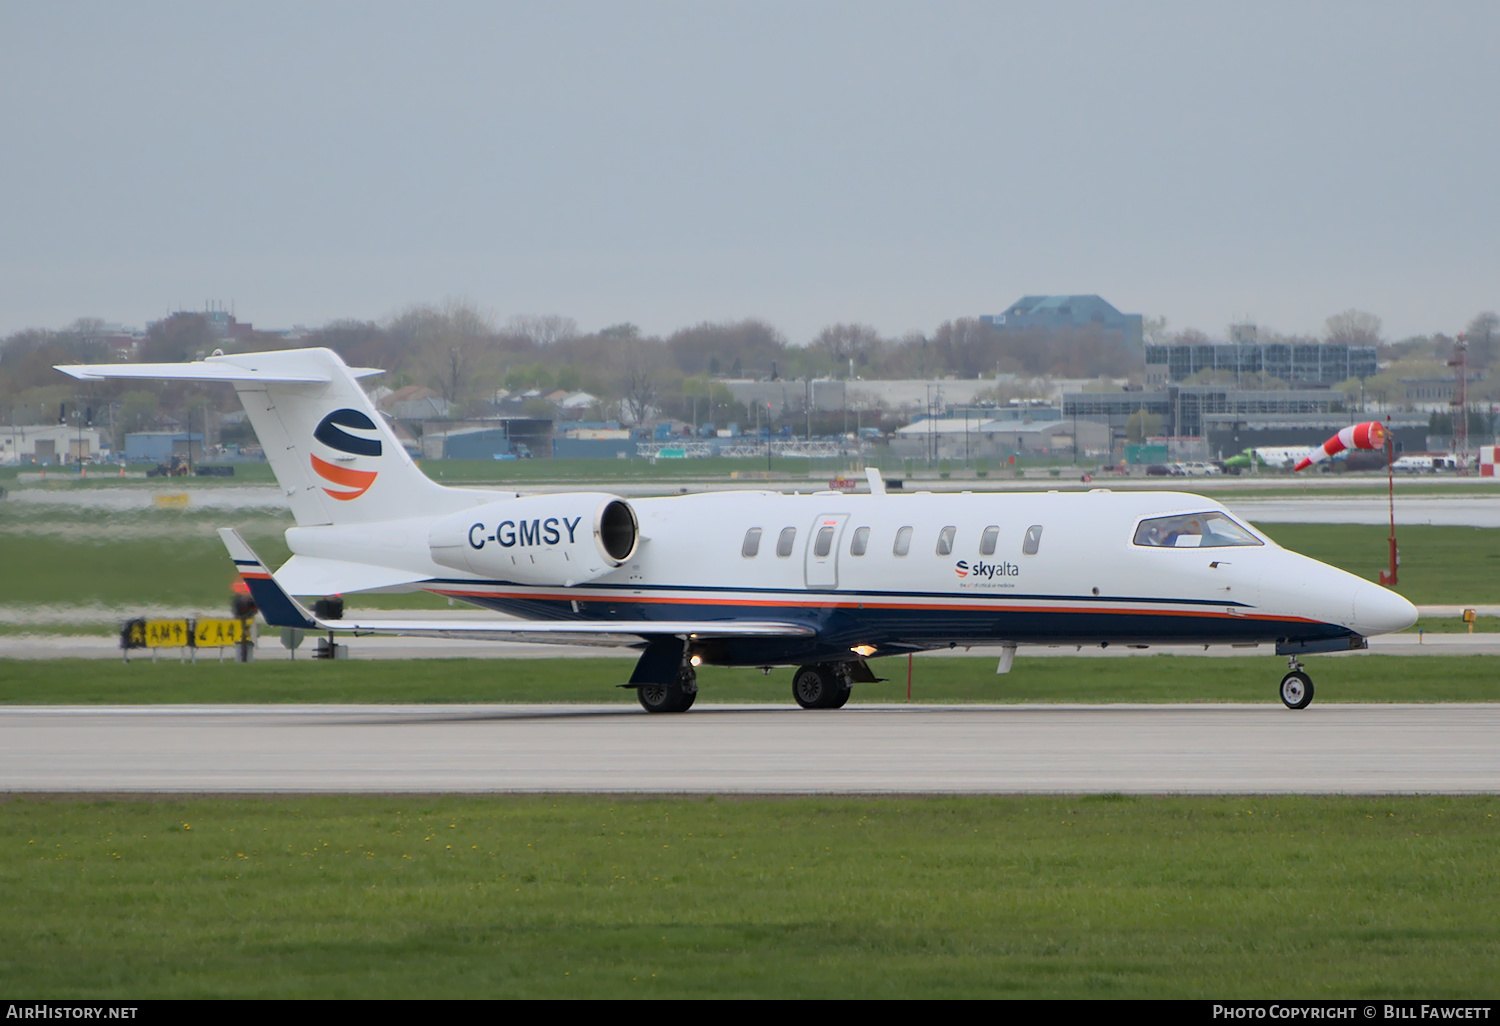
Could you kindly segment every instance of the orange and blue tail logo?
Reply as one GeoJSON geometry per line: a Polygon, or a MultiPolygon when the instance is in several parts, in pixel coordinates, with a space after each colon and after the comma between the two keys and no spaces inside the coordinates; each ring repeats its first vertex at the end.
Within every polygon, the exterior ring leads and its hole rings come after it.
{"type": "Polygon", "coordinates": [[[321,420],[314,432],[314,438],[336,452],[344,454],[339,463],[332,463],[313,453],[310,458],[313,471],[337,488],[324,486],[323,490],[332,498],[342,501],[356,499],[367,491],[378,475],[378,471],[366,471],[339,464],[360,457],[381,457],[383,448],[376,426],[366,414],[352,409],[340,409],[329,414],[321,420]]]}

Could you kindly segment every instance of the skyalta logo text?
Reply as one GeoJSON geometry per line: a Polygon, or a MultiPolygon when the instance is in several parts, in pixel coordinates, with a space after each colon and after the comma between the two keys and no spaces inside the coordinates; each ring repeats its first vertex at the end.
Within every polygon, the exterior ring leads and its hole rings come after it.
{"type": "Polygon", "coordinates": [[[998,563],[990,563],[982,561],[971,563],[961,560],[955,565],[955,574],[960,577],[973,577],[977,579],[992,580],[997,577],[1010,577],[1019,576],[1019,566],[1008,562],[998,563]]]}

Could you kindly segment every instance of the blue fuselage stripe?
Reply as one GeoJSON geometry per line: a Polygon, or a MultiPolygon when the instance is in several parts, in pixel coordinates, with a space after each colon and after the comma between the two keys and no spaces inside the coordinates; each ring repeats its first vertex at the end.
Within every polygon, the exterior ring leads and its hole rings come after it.
{"type": "MultiPolygon", "coordinates": [[[[1007,608],[999,603],[953,608],[970,597],[942,596],[950,605],[862,603],[869,595],[828,594],[822,604],[817,593],[801,592],[797,604],[780,605],[760,597],[739,605],[720,597],[699,604],[689,596],[663,601],[661,595],[634,602],[628,594],[582,601],[473,592],[454,594],[442,586],[436,591],[512,615],[535,620],[676,620],[730,622],[741,618],[806,623],[819,633],[811,639],[745,639],[720,643],[715,661],[737,666],[832,657],[859,644],[887,651],[1005,643],[1038,644],[1094,644],[1243,643],[1348,637],[1353,633],[1340,625],[1285,618],[1233,615],[1222,602],[1213,604],[1222,612],[1212,614],[1203,609],[1007,608]]],[[[1083,604],[1080,600],[1046,597],[1051,601],[1083,604]]],[[[1017,597],[1005,596],[1013,607],[1017,597]]]]}

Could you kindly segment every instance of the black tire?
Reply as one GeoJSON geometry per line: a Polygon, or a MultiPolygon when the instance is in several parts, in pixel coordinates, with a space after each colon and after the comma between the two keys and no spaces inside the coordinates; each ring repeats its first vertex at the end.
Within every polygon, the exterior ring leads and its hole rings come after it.
{"type": "Polygon", "coordinates": [[[792,688],[794,700],[804,709],[830,709],[842,707],[847,701],[851,689],[844,684],[832,667],[826,664],[800,666],[794,675],[792,688]]]}
{"type": "Polygon", "coordinates": [[[668,685],[650,684],[637,687],[638,703],[649,713],[677,713],[689,711],[696,697],[696,690],[688,691],[679,682],[668,685]]]}
{"type": "Polygon", "coordinates": [[[1282,680],[1280,687],[1280,698],[1289,709],[1298,710],[1306,708],[1313,701],[1314,691],[1313,682],[1308,675],[1300,671],[1289,672],[1282,680]]]}

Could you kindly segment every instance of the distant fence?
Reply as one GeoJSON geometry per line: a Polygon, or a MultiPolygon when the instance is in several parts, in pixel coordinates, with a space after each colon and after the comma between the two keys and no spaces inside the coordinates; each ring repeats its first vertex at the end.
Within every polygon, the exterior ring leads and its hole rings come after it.
{"type": "Polygon", "coordinates": [[[831,458],[860,455],[863,450],[858,443],[836,440],[760,440],[745,437],[705,439],[678,439],[666,442],[637,442],[637,456],[647,458],[704,458],[716,456],[734,458],[764,458],[768,456],[812,458],[831,458]]]}

